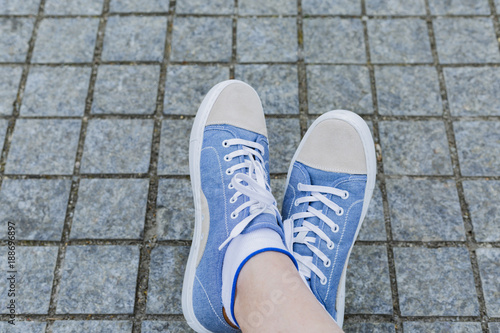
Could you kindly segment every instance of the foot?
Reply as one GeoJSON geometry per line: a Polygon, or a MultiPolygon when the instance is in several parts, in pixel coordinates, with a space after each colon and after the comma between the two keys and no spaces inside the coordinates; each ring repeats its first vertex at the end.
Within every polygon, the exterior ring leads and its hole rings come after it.
{"type": "Polygon", "coordinates": [[[236,282],[239,272],[246,261],[255,254],[265,251],[274,251],[286,253],[293,258],[285,248],[280,215],[269,186],[269,155],[267,133],[261,102],[255,91],[242,81],[231,80],[220,83],[211,89],[203,101],[196,116],[191,133],[189,157],[190,173],[195,205],[195,227],[192,244],[185,272],[182,297],[183,312],[189,325],[197,332],[237,332],[237,324],[234,314],[234,303],[236,282]]]}
{"type": "Polygon", "coordinates": [[[341,328],[343,323],[345,295],[345,279],[348,259],[366,213],[375,183],[376,167],[374,144],[369,128],[361,118],[352,112],[339,110],[326,113],[317,119],[311,126],[302,140],[293,158],[288,173],[283,208],[284,228],[288,246],[298,262],[300,274],[313,293],[341,328]]]}

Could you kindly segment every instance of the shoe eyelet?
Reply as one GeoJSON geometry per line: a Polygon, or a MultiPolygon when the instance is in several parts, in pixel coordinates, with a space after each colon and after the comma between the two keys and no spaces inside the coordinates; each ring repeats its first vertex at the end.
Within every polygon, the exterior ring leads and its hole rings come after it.
{"type": "Polygon", "coordinates": [[[231,175],[235,172],[234,171],[230,169],[226,169],[226,175],[231,175]]]}
{"type": "Polygon", "coordinates": [[[234,187],[232,183],[229,183],[228,185],[228,189],[234,189],[234,187]]]}
{"type": "Polygon", "coordinates": [[[320,282],[322,285],[326,285],[327,283],[327,279],[326,276],[323,280],[323,277],[320,281],[320,282]]]}
{"type": "Polygon", "coordinates": [[[228,140],[224,140],[222,143],[222,146],[227,148],[228,146],[229,148],[229,144],[228,140]]]}
{"type": "Polygon", "coordinates": [[[337,233],[339,230],[339,226],[337,225],[336,224],[334,228],[331,228],[331,230],[333,233],[337,233]]]}
{"type": "Polygon", "coordinates": [[[238,214],[235,214],[233,211],[233,214],[232,212],[230,216],[231,218],[232,219],[236,219],[238,216],[238,214]]]}
{"type": "Polygon", "coordinates": [[[337,216],[342,216],[344,214],[344,210],[340,207],[338,211],[336,213],[337,216]]]}
{"type": "Polygon", "coordinates": [[[344,192],[344,196],[343,194],[342,199],[346,200],[347,199],[349,198],[349,192],[345,191],[344,192]]]}
{"type": "Polygon", "coordinates": [[[228,162],[232,160],[233,159],[228,156],[230,155],[225,155],[224,157],[224,161],[228,162]]]}
{"type": "Polygon", "coordinates": [[[330,250],[334,249],[334,244],[335,243],[331,242],[327,244],[327,248],[330,250]]]}
{"type": "Polygon", "coordinates": [[[330,267],[331,265],[331,260],[329,259],[325,262],[324,263],[324,267],[330,267]]]}
{"type": "Polygon", "coordinates": [[[232,197],[231,198],[229,201],[231,204],[235,203],[237,201],[236,198],[232,197]]]}
{"type": "Polygon", "coordinates": [[[294,201],[294,206],[299,206],[299,204],[297,200],[294,201]]]}

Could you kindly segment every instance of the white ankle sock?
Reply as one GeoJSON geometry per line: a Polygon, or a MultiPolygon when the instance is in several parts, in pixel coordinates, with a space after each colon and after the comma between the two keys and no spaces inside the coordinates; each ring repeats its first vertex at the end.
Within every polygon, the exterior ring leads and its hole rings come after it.
{"type": "Polygon", "coordinates": [[[227,315],[234,325],[237,325],[233,310],[234,295],[236,287],[236,282],[240,271],[243,266],[250,258],[259,253],[269,251],[275,251],[287,253],[291,256],[285,246],[279,234],[274,230],[267,228],[262,228],[246,234],[240,234],[229,243],[223,262],[222,275],[222,301],[227,315]]]}

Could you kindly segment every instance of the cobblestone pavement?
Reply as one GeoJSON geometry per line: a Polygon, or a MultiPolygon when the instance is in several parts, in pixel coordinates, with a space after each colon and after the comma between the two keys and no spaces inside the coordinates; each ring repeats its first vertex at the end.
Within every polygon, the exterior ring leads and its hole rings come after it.
{"type": "Polygon", "coordinates": [[[0,224],[2,239],[7,238],[8,220],[16,224],[16,327],[8,325],[7,243],[2,244],[0,332],[189,332],[181,312],[180,296],[184,267],[189,248],[194,216],[188,172],[188,134],[199,103],[212,84],[234,77],[252,83],[263,99],[270,134],[272,186],[281,201],[288,163],[308,125],[321,113],[337,108],[350,109],[361,115],[372,127],[378,155],[378,181],[372,205],[351,257],[348,273],[345,331],[353,332],[500,332],[500,0],[154,0],[0,0],[0,224]]]}

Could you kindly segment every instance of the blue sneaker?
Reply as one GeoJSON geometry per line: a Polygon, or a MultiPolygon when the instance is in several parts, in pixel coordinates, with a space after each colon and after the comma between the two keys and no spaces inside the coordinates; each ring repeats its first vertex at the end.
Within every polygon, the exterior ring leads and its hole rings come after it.
{"type": "Polygon", "coordinates": [[[280,215],[269,186],[269,155],[267,133],[262,105],[256,92],[248,85],[240,81],[231,80],[220,83],[212,88],[202,102],[195,119],[191,133],[189,154],[190,174],[195,206],[195,226],[192,244],[186,267],[182,295],[182,306],[184,315],[189,325],[197,332],[238,332],[234,315],[234,295],[237,277],[241,268],[251,255],[239,265],[230,293],[231,309],[224,309],[222,299],[222,272],[224,259],[228,245],[236,236],[265,228],[276,231],[282,248],[262,247],[252,255],[268,250],[286,253],[293,258],[284,245],[284,237],[280,215]]]}
{"type": "Polygon", "coordinates": [[[376,165],[374,145],[370,130],[362,118],[349,111],[331,111],[321,116],[311,125],[301,142],[293,158],[288,173],[282,213],[287,244],[298,262],[300,274],[313,293],[341,328],[344,315],[346,269],[349,256],[367,211],[375,183],[376,165]]]}

